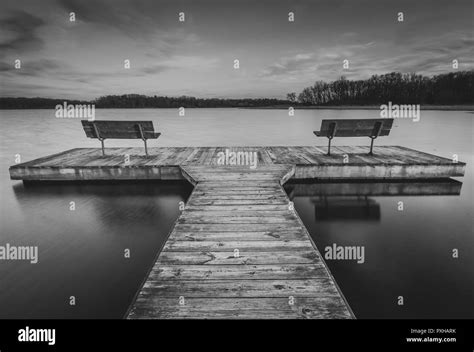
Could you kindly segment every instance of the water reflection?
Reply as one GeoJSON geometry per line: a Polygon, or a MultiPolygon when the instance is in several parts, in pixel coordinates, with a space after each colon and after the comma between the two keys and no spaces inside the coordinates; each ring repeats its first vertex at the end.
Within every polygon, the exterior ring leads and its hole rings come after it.
{"type": "Polygon", "coordinates": [[[369,182],[365,181],[353,182],[336,181],[331,183],[314,181],[294,181],[286,184],[285,189],[291,200],[297,197],[310,197],[310,202],[314,205],[315,219],[318,221],[332,221],[355,220],[380,221],[381,215],[380,204],[372,197],[383,196],[419,196],[460,195],[462,182],[450,179],[442,179],[433,181],[403,182],[369,182]]]}
{"type": "Polygon", "coordinates": [[[153,183],[121,183],[113,185],[100,183],[60,184],[37,183],[24,185],[20,182],[14,185],[11,198],[17,201],[11,203],[8,220],[2,222],[1,230],[4,241],[15,244],[38,245],[39,263],[35,265],[5,263],[0,266],[1,285],[0,296],[0,318],[122,318],[152,263],[167,237],[179,213],[178,202],[187,200],[193,187],[187,182],[171,182],[153,183]],[[80,303],[72,310],[67,304],[67,299],[73,293],[80,303]],[[123,256],[125,248],[131,252],[129,259],[123,256]],[[70,210],[71,200],[75,205],[75,211],[70,210]]]}
{"type": "Polygon", "coordinates": [[[453,179],[435,179],[437,180],[412,182],[400,181],[374,182],[375,181],[356,181],[346,182],[342,181],[322,182],[314,180],[305,180],[291,181],[285,185],[285,189],[290,197],[297,196],[417,196],[440,195],[460,195],[462,183],[453,179]]]}
{"type": "Polygon", "coordinates": [[[130,230],[137,229],[143,226],[158,226],[164,213],[168,211],[167,207],[170,203],[165,200],[173,199],[173,208],[178,208],[178,199],[185,202],[192,190],[192,186],[188,182],[178,181],[169,181],[167,182],[146,182],[142,183],[124,182],[115,184],[98,182],[78,183],[37,183],[16,184],[13,189],[15,197],[24,210],[34,206],[38,209],[44,202],[48,206],[50,211],[62,211],[68,206],[70,201],[74,201],[77,209],[88,209],[82,212],[85,221],[99,223],[102,228],[124,226],[130,230]],[[129,219],[133,219],[131,224],[129,219]]]}
{"type": "Polygon", "coordinates": [[[311,201],[314,205],[315,211],[315,217],[317,221],[346,220],[365,220],[380,221],[380,205],[374,200],[367,197],[357,197],[353,198],[339,197],[325,197],[312,198],[311,201]]]}
{"type": "Polygon", "coordinates": [[[312,181],[287,183],[285,188],[298,213],[319,250],[323,253],[327,247],[335,244],[343,246],[363,246],[365,250],[365,261],[362,265],[354,261],[325,259],[327,264],[355,314],[359,318],[471,318],[473,313],[472,298],[473,293],[472,274],[473,261],[470,255],[454,259],[452,255],[453,248],[459,248],[465,252],[472,252],[473,245],[471,216],[472,212],[472,197],[470,184],[450,179],[441,180],[406,182],[374,182],[370,181],[350,182],[322,182],[312,181]],[[409,302],[403,309],[394,302],[399,295],[403,295],[409,302]],[[403,202],[404,210],[400,211],[398,202],[403,202]],[[444,300],[451,302],[445,306],[439,303],[444,300]]]}

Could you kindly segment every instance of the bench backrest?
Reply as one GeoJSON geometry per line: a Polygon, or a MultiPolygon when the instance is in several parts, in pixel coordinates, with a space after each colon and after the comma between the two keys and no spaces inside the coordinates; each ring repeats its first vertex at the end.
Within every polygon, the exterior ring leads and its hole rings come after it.
{"type": "Polygon", "coordinates": [[[330,136],[333,132],[335,122],[335,132],[334,136],[341,137],[359,137],[385,136],[389,135],[393,123],[393,119],[384,119],[346,119],[322,120],[321,127],[319,134],[321,136],[330,136]]]}
{"type": "Polygon", "coordinates": [[[153,121],[124,121],[102,120],[91,121],[85,120],[81,120],[85,132],[87,137],[91,138],[114,139],[141,139],[142,135],[140,131],[140,125],[143,132],[144,139],[154,139],[158,138],[159,134],[154,132],[153,121]],[[99,135],[96,134],[98,130],[99,135]]]}

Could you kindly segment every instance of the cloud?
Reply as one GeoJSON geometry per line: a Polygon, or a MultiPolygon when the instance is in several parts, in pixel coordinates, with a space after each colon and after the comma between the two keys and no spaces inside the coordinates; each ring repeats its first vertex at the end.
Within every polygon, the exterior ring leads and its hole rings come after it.
{"type": "Polygon", "coordinates": [[[374,45],[374,42],[367,42],[369,43],[341,45],[324,48],[321,48],[313,52],[305,53],[298,53],[289,57],[282,57],[277,61],[262,70],[259,75],[259,77],[278,80],[289,80],[306,79],[312,76],[314,80],[318,75],[324,74],[325,76],[336,71],[340,71],[344,59],[350,59],[356,56],[358,52],[363,52],[374,45]]]}
{"type": "Polygon", "coordinates": [[[302,72],[309,73],[313,71],[317,68],[317,61],[315,53],[299,53],[295,55],[288,57],[284,57],[274,63],[263,69],[259,76],[264,77],[273,77],[293,75],[297,74],[301,74],[302,72]]]}
{"type": "Polygon", "coordinates": [[[371,0],[362,0],[356,4],[346,0],[332,2],[265,0],[255,3],[249,0],[229,1],[203,0],[198,2],[190,0],[41,0],[2,0],[0,44],[0,76],[3,92],[24,90],[26,94],[50,94],[65,91],[86,97],[130,90],[137,92],[157,91],[176,93],[192,89],[199,94],[239,96],[260,96],[284,94],[290,89],[297,91],[317,80],[331,81],[343,75],[351,79],[365,79],[372,75],[396,71],[421,73],[430,75],[450,71],[452,59],[459,59],[461,69],[472,69],[474,57],[471,6],[468,0],[455,1],[434,7],[427,1],[416,2],[405,0],[394,4],[371,0]],[[401,9],[406,12],[405,23],[397,23],[395,14],[401,9]],[[231,68],[234,58],[241,58],[241,68],[238,72],[231,68]],[[286,13],[290,10],[295,11],[296,21],[288,24],[286,13]],[[15,58],[22,59],[22,70],[15,70],[13,66],[15,58]],[[186,11],[186,23],[179,23],[177,13],[186,11]],[[123,59],[131,59],[131,70],[123,70],[123,59]],[[70,23],[68,13],[76,12],[76,23],[70,23]],[[342,69],[343,59],[350,60],[350,69],[342,69]],[[39,84],[51,89],[40,89],[39,84]]]}
{"type": "Polygon", "coordinates": [[[155,1],[137,0],[133,1],[121,0],[103,0],[95,1],[73,0],[58,0],[60,6],[68,12],[75,12],[77,22],[100,26],[102,30],[106,27],[122,32],[120,34],[133,38],[148,38],[158,32],[164,32],[170,22],[176,24],[177,20],[177,13],[173,12],[173,22],[169,17],[168,6],[161,1],[155,1]]]}
{"type": "MultiPolygon", "coordinates": [[[[474,60],[474,40],[468,32],[462,31],[453,31],[440,35],[425,36],[421,38],[407,38],[403,44],[388,41],[379,43],[371,42],[355,44],[341,44],[319,48],[312,52],[283,57],[263,69],[259,74],[260,78],[281,82],[297,81],[306,82],[313,82],[317,80],[334,80],[343,75],[352,79],[365,79],[374,74],[380,74],[396,71],[406,73],[413,72],[428,75],[440,74],[451,70],[452,59],[459,59],[460,69],[466,70],[473,68],[474,60]],[[349,59],[349,69],[343,69],[342,64],[344,59],[349,59]]],[[[348,36],[342,33],[342,37],[348,36]]]]}
{"type": "Polygon", "coordinates": [[[0,51],[4,52],[8,50],[19,51],[38,49],[43,46],[43,40],[37,36],[36,31],[38,28],[44,25],[44,20],[39,17],[30,14],[24,11],[19,10],[11,12],[9,16],[0,20],[0,26],[4,32],[0,41],[0,51]]]}
{"type": "Polygon", "coordinates": [[[0,62],[0,74],[9,76],[13,77],[17,75],[28,76],[43,76],[56,73],[60,69],[65,68],[65,65],[61,62],[56,60],[48,59],[40,59],[36,60],[32,60],[22,61],[20,70],[14,67],[14,62],[9,63],[4,61],[0,62]]]}
{"type": "Polygon", "coordinates": [[[218,62],[218,58],[210,58],[198,56],[184,56],[176,55],[171,58],[167,60],[163,60],[156,64],[149,65],[139,69],[139,72],[145,74],[157,74],[169,70],[177,69],[179,70],[196,69],[203,70],[213,68],[218,62]]]}

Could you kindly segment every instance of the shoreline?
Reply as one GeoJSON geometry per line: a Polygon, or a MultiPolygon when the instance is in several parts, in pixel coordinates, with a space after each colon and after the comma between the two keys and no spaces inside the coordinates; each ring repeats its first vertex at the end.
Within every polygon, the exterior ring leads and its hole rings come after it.
{"type": "MultiPolygon", "coordinates": [[[[348,105],[346,106],[293,106],[295,110],[380,110],[380,105],[348,105]]],[[[474,105],[420,105],[420,110],[428,110],[451,111],[469,111],[474,112],[474,105]]],[[[256,107],[245,107],[248,109],[288,109],[292,105],[286,105],[282,106],[256,107]]]]}
{"type": "MultiPolygon", "coordinates": [[[[297,105],[292,107],[296,110],[380,110],[380,105],[358,105],[336,106],[299,106],[297,105]]],[[[459,111],[474,112],[474,105],[420,105],[420,110],[447,111],[459,111]]],[[[268,110],[275,109],[281,110],[290,108],[293,105],[276,105],[274,106],[265,106],[255,107],[251,106],[247,107],[184,107],[187,109],[264,109],[268,110]]],[[[179,109],[177,108],[143,107],[145,108],[133,107],[120,107],[104,108],[96,107],[96,109],[122,109],[126,110],[133,109],[179,109]]],[[[15,110],[54,110],[54,107],[42,108],[6,108],[0,107],[0,111],[15,110]]]]}

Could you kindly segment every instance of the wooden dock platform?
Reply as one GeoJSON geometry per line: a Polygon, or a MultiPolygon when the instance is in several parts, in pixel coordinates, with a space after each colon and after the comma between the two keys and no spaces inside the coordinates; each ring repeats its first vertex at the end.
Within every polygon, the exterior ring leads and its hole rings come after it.
{"type": "MultiPolygon", "coordinates": [[[[380,184],[371,190],[375,194],[455,194],[460,191],[460,182],[425,185],[422,181],[427,179],[436,180],[464,175],[464,163],[398,146],[380,146],[374,148],[374,155],[368,155],[368,147],[332,147],[331,157],[326,154],[326,147],[302,146],[298,147],[183,147],[149,148],[149,158],[145,156],[142,148],[107,148],[105,157],[98,148],[77,148],[10,167],[10,179],[28,181],[169,180],[187,179],[195,185],[193,192],[169,237],[130,308],[127,317],[132,319],[145,318],[250,318],[354,318],[353,314],[315,245],[294,209],[282,186],[289,179],[349,180],[370,179],[379,181],[414,180],[421,181],[415,186],[380,184]],[[219,166],[219,154],[229,152],[247,152],[257,156],[255,167],[219,166]]],[[[290,190],[296,194],[307,191],[316,196],[341,192],[341,184],[333,187],[314,186],[310,190],[296,185],[290,190]]],[[[344,185],[344,193],[356,192],[366,185],[344,185]]]]}
{"type": "Polygon", "coordinates": [[[10,167],[10,177],[15,180],[34,181],[134,180],[147,179],[172,180],[184,179],[179,166],[192,165],[216,165],[218,161],[218,153],[228,150],[238,152],[256,152],[258,157],[258,167],[274,164],[284,164],[295,165],[295,179],[317,178],[322,179],[356,178],[367,179],[383,179],[446,178],[464,175],[465,164],[461,162],[455,163],[449,159],[398,146],[384,146],[374,147],[374,155],[367,155],[369,147],[332,147],[331,157],[326,155],[327,147],[301,146],[299,147],[181,147],[149,148],[150,157],[146,159],[143,148],[106,148],[106,156],[102,156],[100,148],[77,148],[10,167]]]}
{"type": "Polygon", "coordinates": [[[161,318],[226,319],[239,318],[256,319],[267,318],[284,319],[307,318],[352,318],[353,314],[293,207],[281,185],[295,173],[294,165],[266,165],[255,169],[230,167],[183,166],[183,174],[196,186],[156,262],[151,270],[128,315],[130,319],[147,318],[161,318]]]}

